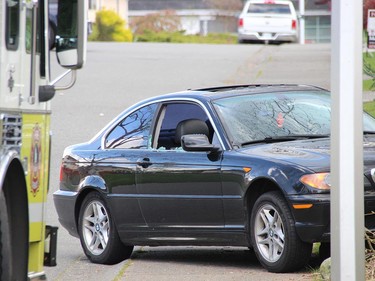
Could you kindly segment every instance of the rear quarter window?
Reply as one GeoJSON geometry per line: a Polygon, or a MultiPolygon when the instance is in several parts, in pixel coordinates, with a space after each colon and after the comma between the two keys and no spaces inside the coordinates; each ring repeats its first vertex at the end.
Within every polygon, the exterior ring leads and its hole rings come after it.
{"type": "Polygon", "coordinates": [[[154,116],[157,106],[156,104],[152,104],[144,107],[134,112],[129,115],[118,124],[108,135],[105,142],[105,147],[113,149],[115,148],[120,149],[145,149],[149,148],[150,132],[151,127],[154,116]]]}

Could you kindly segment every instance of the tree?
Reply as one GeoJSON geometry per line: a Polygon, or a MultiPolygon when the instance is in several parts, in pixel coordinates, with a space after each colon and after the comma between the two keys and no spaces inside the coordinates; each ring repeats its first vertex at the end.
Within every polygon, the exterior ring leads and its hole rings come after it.
{"type": "Polygon", "coordinates": [[[97,41],[106,41],[127,42],[131,42],[133,38],[132,34],[130,30],[125,28],[125,21],[115,12],[111,10],[101,10],[96,13],[96,21],[93,28],[93,32],[90,37],[90,40],[97,41]]]}
{"type": "Polygon", "coordinates": [[[175,11],[169,10],[165,10],[167,11],[162,11],[157,13],[153,13],[146,16],[137,18],[133,20],[131,25],[134,33],[138,35],[143,34],[147,31],[156,33],[161,32],[176,32],[181,30],[181,23],[180,18],[176,15],[175,11]]]}

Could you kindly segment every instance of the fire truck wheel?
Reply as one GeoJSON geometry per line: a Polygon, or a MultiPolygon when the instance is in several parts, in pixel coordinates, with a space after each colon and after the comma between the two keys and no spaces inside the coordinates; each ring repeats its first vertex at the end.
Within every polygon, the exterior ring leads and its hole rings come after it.
{"type": "Polygon", "coordinates": [[[8,215],[6,203],[4,195],[2,191],[0,191],[0,280],[11,280],[10,275],[11,270],[10,245],[9,234],[8,215]]]}
{"type": "Polygon", "coordinates": [[[91,262],[102,264],[114,264],[122,261],[130,257],[134,246],[125,246],[120,239],[113,219],[105,201],[98,192],[92,192],[87,195],[83,201],[80,211],[78,225],[81,244],[86,255],[91,262]]]}

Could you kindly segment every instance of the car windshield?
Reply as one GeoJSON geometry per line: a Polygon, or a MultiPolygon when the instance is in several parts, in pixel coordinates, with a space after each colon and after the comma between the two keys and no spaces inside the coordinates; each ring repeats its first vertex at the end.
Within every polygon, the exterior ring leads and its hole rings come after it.
{"type": "Polygon", "coordinates": [[[291,14],[290,8],[289,5],[285,4],[267,4],[259,3],[255,3],[249,5],[248,13],[267,14],[291,14]]]}
{"type": "MultiPolygon", "coordinates": [[[[330,135],[330,126],[331,116],[330,97],[328,93],[321,91],[300,92],[294,91],[292,92],[266,93],[236,96],[214,100],[213,104],[218,114],[220,119],[227,131],[229,137],[234,144],[242,145],[254,143],[261,141],[279,141],[303,138],[309,138],[326,137],[330,135]]],[[[364,131],[375,132],[375,120],[364,112],[364,131]]]]}

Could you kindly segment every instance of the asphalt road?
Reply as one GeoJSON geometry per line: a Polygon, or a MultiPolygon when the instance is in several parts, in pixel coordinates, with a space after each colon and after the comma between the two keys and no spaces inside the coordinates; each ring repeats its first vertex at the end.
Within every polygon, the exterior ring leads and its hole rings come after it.
{"type": "MultiPolygon", "coordinates": [[[[59,166],[64,147],[75,143],[87,141],[108,122],[128,106],[142,99],[160,94],[193,88],[199,88],[222,85],[258,83],[292,83],[311,84],[327,88],[330,86],[330,45],[297,45],[293,44],[277,46],[251,45],[200,45],[135,43],[131,44],[107,43],[88,43],[87,64],[78,73],[78,79],[74,88],[63,92],[58,92],[52,102],[52,125],[53,137],[49,202],[46,211],[47,223],[59,226],[55,209],[53,205],[52,194],[58,187],[59,166]]],[[[131,259],[112,266],[107,266],[91,264],[84,255],[78,239],[72,237],[60,226],[58,236],[58,244],[57,267],[45,268],[49,280],[182,280],[312,280],[311,270],[306,270],[292,274],[272,274],[265,271],[248,250],[243,248],[185,247],[136,247],[131,259]]],[[[53,64],[54,76],[63,71],[53,64]]]]}

